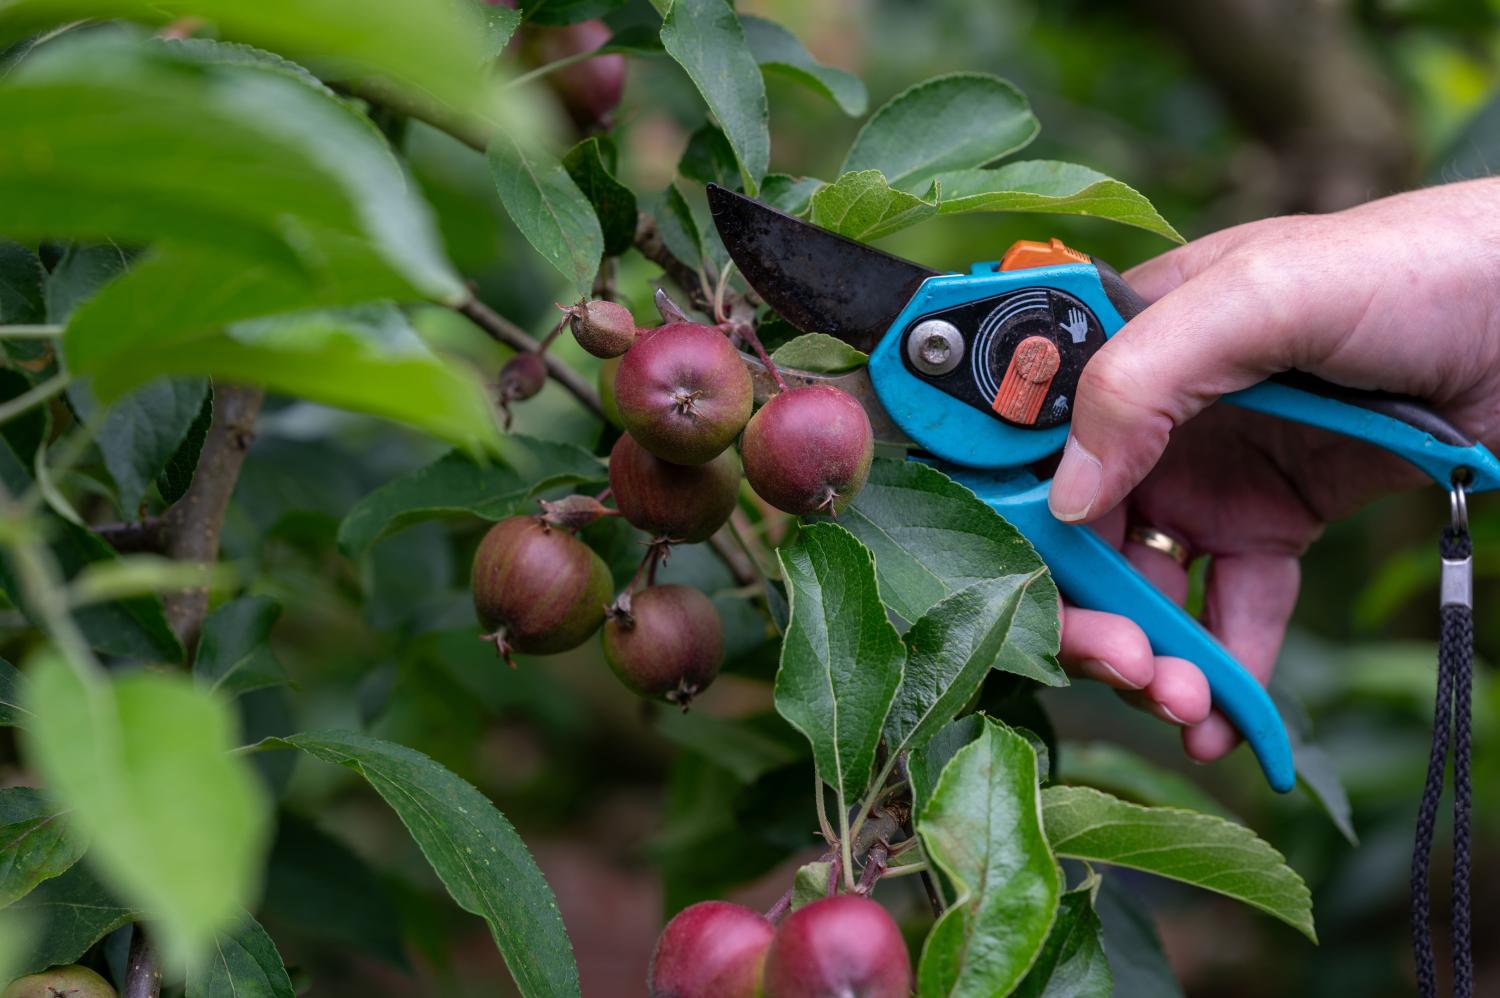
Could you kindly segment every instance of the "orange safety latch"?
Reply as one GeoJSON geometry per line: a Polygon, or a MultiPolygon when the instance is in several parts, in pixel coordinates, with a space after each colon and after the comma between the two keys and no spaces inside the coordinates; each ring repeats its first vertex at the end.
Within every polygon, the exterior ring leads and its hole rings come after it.
{"type": "Polygon", "coordinates": [[[1046,336],[1030,336],[1017,345],[992,405],[995,412],[1008,421],[1022,425],[1034,425],[1051,383],[1060,366],[1060,355],[1056,344],[1046,336]]]}
{"type": "Polygon", "coordinates": [[[1012,271],[1036,267],[1083,263],[1091,263],[1090,258],[1085,254],[1070,248],[1055,237],[1048,242],[1019,240],[1012,244],[1001,260],[998,271],[1012,271]]]}

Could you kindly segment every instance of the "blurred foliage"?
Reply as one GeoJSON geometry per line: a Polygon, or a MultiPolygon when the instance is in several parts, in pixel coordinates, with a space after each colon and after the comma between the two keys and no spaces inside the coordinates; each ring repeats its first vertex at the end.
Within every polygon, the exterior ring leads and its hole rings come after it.
{"type": "MultiPolygon", "coordinates": [[[[765,906],[790,878],[787,849],[810,841],[816,819],[801,810],[812,778],[806,759],[776,742],[785,729],[770,722],[737,772],[681,749],[657,708],[621,696],[595,645],[505,671],[473,633],[467,569],[483,525],[469,518],[421,525],[382,540],[357,561],[340,553],[336,530],[350,507],[379,486],[442,455],[443,444],[371,419],[282,398],[263,415],[227,520],[223,549],[252,596],[274,597],[284,608],[271,647],[300,694],[267,687],[236,701],[249,738],[331,727],[355,728],[419,749],[481,790],[515,821],[553,885],[578,953],[584,994],[632,994],[663,911],[745,884],[775,866],[778,875],[736,896],[765,906]]],[[[1444,498],[1430,491],[1387,499],[1328,531],[1304,562],[1303,596],[1278,675],[1282,694],[1299,703],[1350,795],[1356,849],[1302,790],[1282,799],[1265,790],[1246,751],[1206,769],[1186,764],[1171,733],[1088,684],[1038,698],[1050,714],[1052,767],[1066,779],[1075,745],[1122,742],[1176,777],[1169,790],[1183,799],[1210,797],[1282,851],[1312,889],[1321,945],[1209,895],[1131,878],[1156,913],[1163,942],[1188,995],[1406,994],[1406,869],[1430,726],[1436,629],[1436,536],[1448,513],[1444,498]]],[[[756,0],[739,6],[788,26],[820,62],[859,74],[875,108],[916,80],[960,69],[1000,74],[1026,92],[1043,127],[1027,158],[1074,160],[1132,185],[1189,239],[1279,209],[1265,176],[1275,162],[1181,49],[1131,2],[1043,0],[756,0]]],[[[493,995],[510,986],[483,924],[453,908],[398,821],[352,772],[275,753],[255,757],[283,810],[262,913],[290,967],[310,974],[320,994],[493,995]],[[356,896],[309,908],[299,884],[313,868],[334,868],[356,896]]],[[[1401,94],[1422,172],[1435,181],[1478,175],[1500,164],[1500,0],[1358,0],[1345,5],[1376,65],[1401,94]]],[[[415,122],[400,138],[423,196],[434,205],[448,256],[497,310],[539,334],[570,290],[503,214],[482,156],[415,122]]],[[[1013,239],[1056,236],[1125,268],[1168,247],[1150,232],[1078,218],[987,214],[937,219],[881,241],[891,251],[942,268],[997,257],[1013,239]]],[[[637,193],[662,190],[704,119],[704,107],[673,62],[635,58],[614,131],[623,181],[637,193]]],[[[1475,690],[1475,925],[1494,925],[1500,910],[1500,702],[1500,614],[1476,614],[1479,666],[1475,690]]],[[[771,170],[833,178],[859,125],[825,97],[773,75],[766,80],[773,132],[771,170]]],[[[516,412],[516,431],[602,453],[613,437],[553,383],[516,412]]],[[[494,371],[508,354],[436,307],[412,315],[421,337],[494,371]]],[[[701,714],[761,725],[770,706],[767,688],[729,675],[699,701],[701,714]]],[[[1500,600],[1500,503],[1474,501],[1479,607],[1500,600]]],[[[675,553],[663,576],[719,593],[734,586],[718,561],[691,547],[675,553]]],[[[620,298],[649,324],[655,267],[632,252],[619,260],[620,298]]],[[[764,628],[727,619],[736,669],[765,676],[764,628]]],[[[628,574],[633,539],[602,523],[591,541],[628,574]]],[[[645,0],[634,0],[607,14],[619,32],[651,15],[645,0]]],[[[564,336],[555,349],[590,378],[599,365],[564,336]]],[[[1500,963],[1480,946],[1480,980],[1500,988],[1500,963]]],[[[0,758],[15,760],[12,729],[0,729],[0,758]]],[[[18,661],[26,650],[11,638],[0,653],[18,661]]],[[[7,762],[3,782],[27,781],[7,762]]]]}

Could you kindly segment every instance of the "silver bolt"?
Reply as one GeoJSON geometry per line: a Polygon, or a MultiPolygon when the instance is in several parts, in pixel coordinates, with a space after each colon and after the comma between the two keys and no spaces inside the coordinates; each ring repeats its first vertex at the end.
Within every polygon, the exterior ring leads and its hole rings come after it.
{"type": "Polygon", "coordinates": [[[910,331],[907,340],[907,352],[909,360],[919,370],[930,375],[942,375],[954,370],[962,360],[965,348],[963,339],[957,327],[944,320],[931,319],[921,322],[910,331]]]}

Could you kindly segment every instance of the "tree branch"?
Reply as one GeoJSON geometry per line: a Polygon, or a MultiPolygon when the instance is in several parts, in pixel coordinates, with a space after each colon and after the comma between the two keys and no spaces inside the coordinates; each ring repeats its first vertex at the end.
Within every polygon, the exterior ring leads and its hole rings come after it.
{"type": "Polygon", "coordinates": [[[694,308],[707,314],[712,314],[712,304],[696,269],[674,256],[661,238],[656,222],[646,212],[640,212],[633,244],[645,257],[658,265],[666,275],[689,299],[694,308]]]}
{"type": "Polygon", "coordinates": [[[161,983],[161,970],[150,942],[141,923],[134,925],[128,956],[126,974],[122,992],[123,998],[159,998],[161,983]]]}
{"type": "MultiPolygon", "coordinates": [[[[215,384],[213,420],[204,442],[193,479],[187,493],[162,516],[163,552],[172,559],[208,563],[217,560],[224,516],[253,436],[254,424],[264,398],[264,390],[255,387],[215,384]]],[[[164,601],[168,623],[191,656],[207,606],[207,588],[198,588],[167,594],[164,601]]]]}
{"type": "MultiPolygon", "coordinates": [[[[535,352],[540,344],[518,326],[477,299],[472,297],[454,308],[497,341],[521,352],[535,352]]],[[[595,388],[567,364],[549,354],[543,354],[542,359],[548,370],[549,375],[571,393],[598,418],[604,419],[602,406],[595,388]]]]}
{"type": "Polygon", "coordinates": [[[91,530],[105,540],[119,553],[162,552],[165,545],[164,523],[162,517],[152,516],[140,521],[111,523],[90,526],[91,530]]]}

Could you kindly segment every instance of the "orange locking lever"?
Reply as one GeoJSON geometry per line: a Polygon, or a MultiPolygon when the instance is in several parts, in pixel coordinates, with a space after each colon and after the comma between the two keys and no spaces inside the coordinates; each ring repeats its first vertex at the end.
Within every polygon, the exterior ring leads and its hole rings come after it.
{"type": "Polygon", "coordinates": [[[1085,254],[1070,248],[1055,237],[1048,242],[1017,240],[1005,253],[998,267],[999,271],[1011,271],[1038,267],[1070,264],[1091,263],[1091,259],[1085,254]]]}

